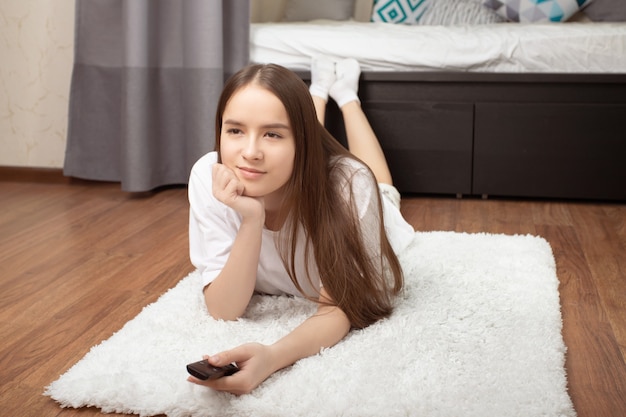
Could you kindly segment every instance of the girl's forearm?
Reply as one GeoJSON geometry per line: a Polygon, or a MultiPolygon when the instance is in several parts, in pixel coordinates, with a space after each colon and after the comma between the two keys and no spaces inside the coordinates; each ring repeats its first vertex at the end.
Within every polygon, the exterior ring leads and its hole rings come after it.
{"type": "Polygon", "coordinates": [[[215,319],[234,320],[240,317],[245,311],[254,291],[261,245],[263,222],[248,222],[244,221],[241,225],[232,247],[230,255],[223,269],[213,282],[204,289],[205,301],[209,312],[215,319]]]}
{"type": "Polygon", "coordinates": [[[275,371],[291,365],[300,359],[320,353],[321,349],[333,346],[345,337],[349,331],[351,326],[346,314],[339,307],[320,305],[316,314],[310,317],[290,333],[272,345],[270,346],[274,363],[275,371]]]}

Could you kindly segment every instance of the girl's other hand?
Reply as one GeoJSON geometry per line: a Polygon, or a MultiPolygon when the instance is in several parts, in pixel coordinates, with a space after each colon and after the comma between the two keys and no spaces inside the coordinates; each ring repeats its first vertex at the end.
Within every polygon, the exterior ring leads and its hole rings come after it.
{"type": "Polygon", "coordinates": [[[206,386],[218,391],[228,392],[232,394],[239,395],[250,393],[274,372],[276,371],[272,357],[271,350],[269,346],[257,343],[248,343],[235,348],[231,350],[222,352],[212,356],[204,356],[204,359],[208,359],[209,363],[215,366],[224,366],[234,362],[237,364],[240,370],[235,374],[214,380],[209,380],[203,381],[191,376],[186,379],[190,382],[200,385],[206,386]]]}
{"type": "Polygon", "coordinates": [[[213,167],[212,172],[212,190],[213,194],[217,200],[237,211],[244,219],[251,218],[264,218],[265,212],[262,198],[257,198],[244,196],[244,184],[240,181],[232,170],[220,163],[216,163],[213,167]]]}

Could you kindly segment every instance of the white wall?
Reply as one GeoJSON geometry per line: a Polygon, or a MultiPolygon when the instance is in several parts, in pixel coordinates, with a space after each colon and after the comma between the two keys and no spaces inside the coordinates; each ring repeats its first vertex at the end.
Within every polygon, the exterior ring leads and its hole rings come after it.
{"type": "Polygon", "coordinates": [[[59,168],[63,166],[66,139],[69,89],[73,59],[74,0],[0,0],[0,166],[48,167],[59,168]]]}

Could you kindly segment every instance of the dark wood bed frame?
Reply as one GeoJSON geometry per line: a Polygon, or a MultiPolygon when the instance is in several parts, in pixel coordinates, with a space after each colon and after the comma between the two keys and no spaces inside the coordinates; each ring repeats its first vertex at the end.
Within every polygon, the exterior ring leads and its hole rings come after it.
{"type": "MultiPolygon", "coordinates": [[[[465,195],[608,200],[626,200],[626,74],[516,74],[429,72],[364,72],[361,77],[360,92],[362,106],[382,144],[397,188],[404,193],[416,193],[465,195]]],[[[340,113],[336,106],[330,103],[327,112],[327,128],[345,143],[345,133],[340,113]]],[[[302,77],[307,81],[310,75],[303,72],[302,77]]]]}

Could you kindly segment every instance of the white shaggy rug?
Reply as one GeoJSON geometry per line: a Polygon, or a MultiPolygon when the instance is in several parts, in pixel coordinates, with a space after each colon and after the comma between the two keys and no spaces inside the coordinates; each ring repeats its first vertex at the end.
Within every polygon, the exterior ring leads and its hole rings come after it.
{"type": "Polygon", "coordinates": [[[44,391],[64,407],[96,406],[104,411],[150,416],[164,414],[171,416],[475,416],[576,416],[567,392],[564,365],[565,347],[561,334],[562,325],[555,264],[549,244],[540,237],[439,232],[417,233],[412,244],[400,257],[406,276],[406,290],[392,317],[360,331],[353,331],[339,344],[273,375],[251,394],[238,397],[188,383],[185,365],[206,355],[249,341],[270,343],[290,331],[315,310],[314,304],[298,298],[255,296],[246,317],[236,322],[215,321],[205,313],[198,273],[192,273],[107,340],[92,348],[90,352],[44,391]]]}

